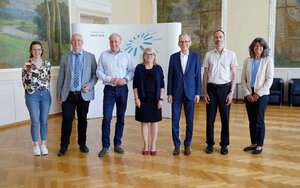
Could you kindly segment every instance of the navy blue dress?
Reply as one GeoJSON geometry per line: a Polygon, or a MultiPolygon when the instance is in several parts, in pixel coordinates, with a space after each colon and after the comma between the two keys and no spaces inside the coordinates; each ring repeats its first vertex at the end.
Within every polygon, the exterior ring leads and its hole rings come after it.
{"type": "Polygon", "coordinates": [[[157,108],[157,104],[158,102],[156,98],[156,70],[157,69],[153,68],[151,69],[144,69],[143,72],[143,80],[144,88],[146,96],[145,98],[140,99],[141,104],[140,108],[136,107],[136,112],[135,119],[140,122],[158,122],[162,120],[162,110],[157,108]]]}

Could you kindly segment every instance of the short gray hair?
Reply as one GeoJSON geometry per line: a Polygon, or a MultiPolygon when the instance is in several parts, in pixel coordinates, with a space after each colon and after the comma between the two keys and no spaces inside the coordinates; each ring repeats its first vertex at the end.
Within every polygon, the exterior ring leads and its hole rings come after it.
{"type": "Polygon", "coordinates": [[[122,38],[120,34],[116,33],[112,33],[109,37],[109,39],[113,36],[118,36],[121,41],[122,41],[122,38]]]}
{"type": "Polygon", "coordinates": [[[190,38],[188,39],[191,40],[191,37],[188,33],[184,32],[180,34],[178,40],[179,41],[180,41],[180,37],[184,35],[186,35],[190,38]]]}

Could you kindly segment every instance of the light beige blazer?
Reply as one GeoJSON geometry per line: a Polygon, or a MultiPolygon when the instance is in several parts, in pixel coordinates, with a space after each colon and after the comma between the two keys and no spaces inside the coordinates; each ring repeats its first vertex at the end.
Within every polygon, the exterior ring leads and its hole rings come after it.
{"type": "MultiPolygon", "coordinates": [[[[262,58],[258,69],[255,81],[254,89],[254,93],[258,94],[259,96],[268,95],[269,95],[270,91],[269,90],[273,82],[274,70],[274,65],[273,60],[269,57],[265,57],[267,58],[262,58]]],[[[252,93],[251,90],[250,82],[251,76],[251,70],[253,58],[248,57],[250,58],[246,58],[244,62],[241,80],[241,85],[244,97],[252,93]]]]}

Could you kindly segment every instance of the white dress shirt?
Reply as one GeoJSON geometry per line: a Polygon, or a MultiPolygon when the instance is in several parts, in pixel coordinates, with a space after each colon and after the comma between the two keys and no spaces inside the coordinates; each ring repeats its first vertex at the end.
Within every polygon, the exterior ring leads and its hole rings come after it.
{"type": "Polygon", "coordinates": [[[203,67],[208,69],[208,83],[219,84],[223,84],[227,83],[231,81],[231,69],[232,67],[236,67],[238,66],[236,56],[236,54],[232,51],[224,48],[220,56],[219,52],[215,49],[210,51],[206,53],[203,63],[203,67]]]}
{"type": "Polygon", "coordinates": [[[98,78],[103,80],[103,84],[107,85],[116,86],[113,84],[109,81],[113,78],[126,78],[128,82],[129,81],[133,79],[134,71],[132,62],[130,56],[127,52],[121,50],[116,54],[111,51],[112,50],[108,50],[103,52],[100,56],[97,69],[96,74],[98,78]]]}
{"type": "Polygon", "coordinates": [[[189,50],[186,55],[181,52],[180,53],[181,64],[182,66],[183,74],[185,74],[185,71],[187,64],[189,52],[189,50]]]}

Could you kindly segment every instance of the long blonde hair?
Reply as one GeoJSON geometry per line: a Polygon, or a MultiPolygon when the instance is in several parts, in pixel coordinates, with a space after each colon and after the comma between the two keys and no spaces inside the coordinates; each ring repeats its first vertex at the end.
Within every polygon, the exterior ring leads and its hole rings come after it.
{"type": "Polygon", "coordinates": [[[154,49],[149,47],[147,48],[145,48],[142,55],[143,60],[142,64],[145,64],[144,54],[145,56],[146,52],[149,52],[153,54],[154,55],[154,59],[153,64],[155,66],[159,65],[158,62],[157,55],[154,49]]]}

